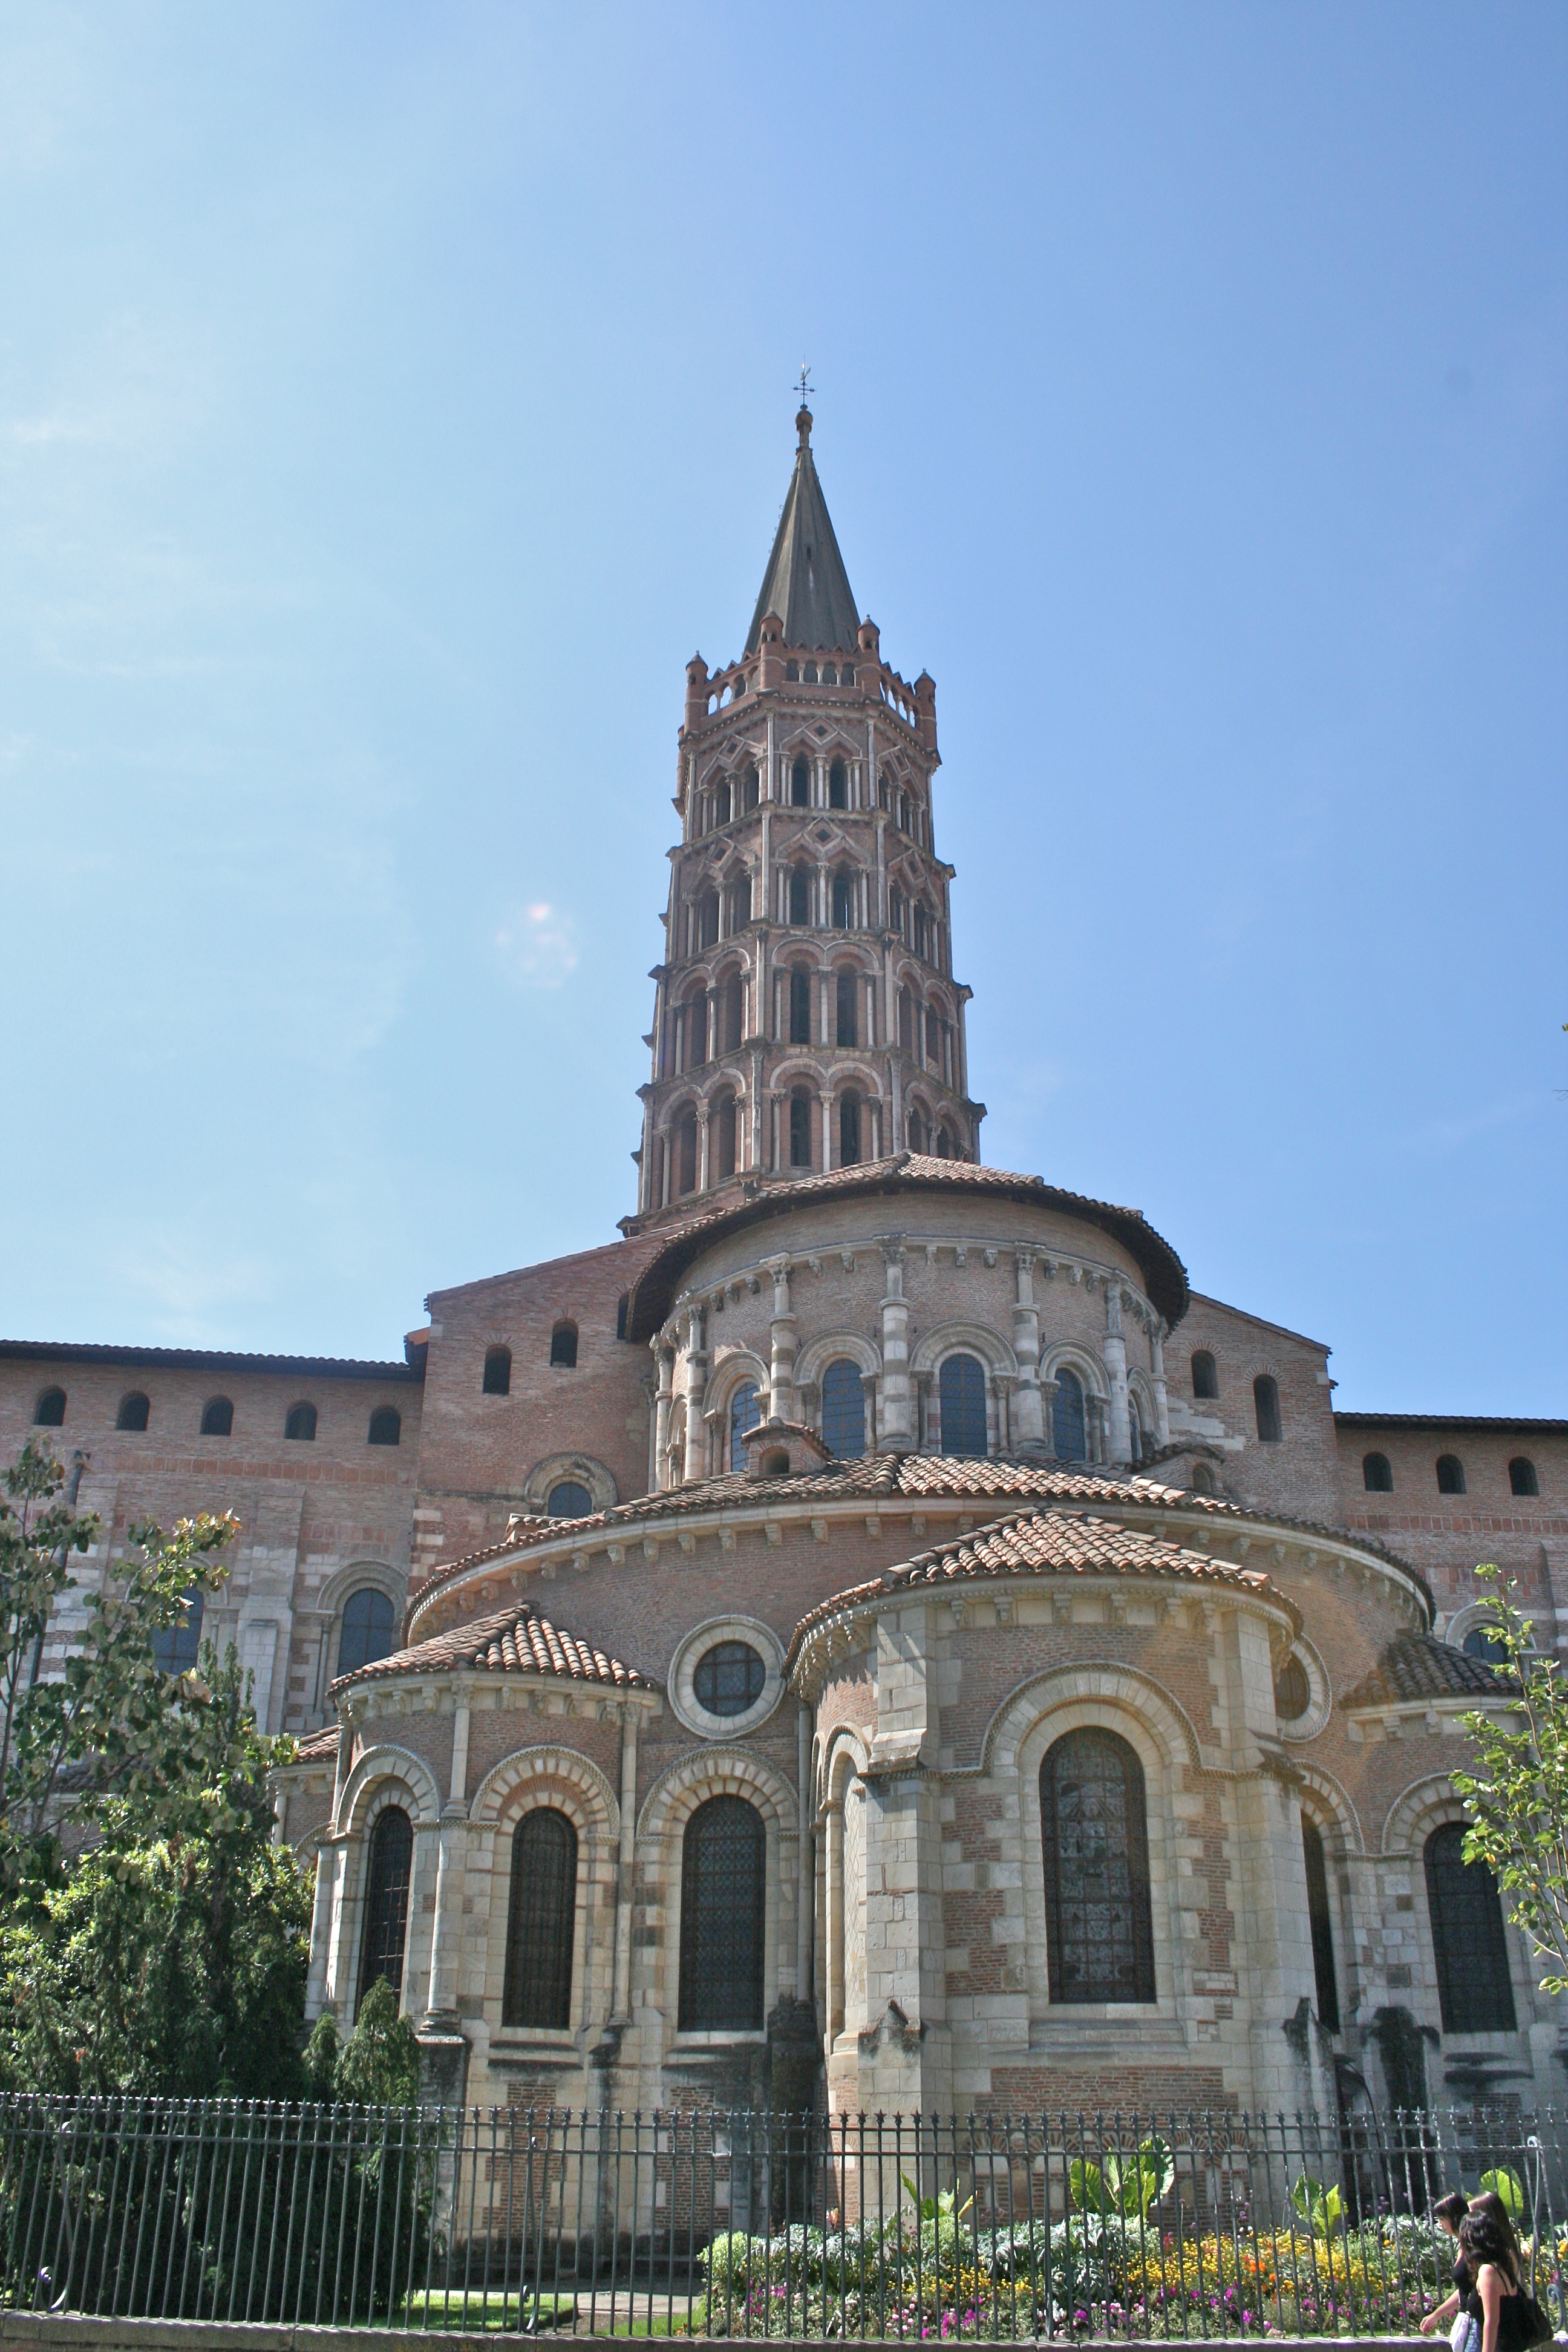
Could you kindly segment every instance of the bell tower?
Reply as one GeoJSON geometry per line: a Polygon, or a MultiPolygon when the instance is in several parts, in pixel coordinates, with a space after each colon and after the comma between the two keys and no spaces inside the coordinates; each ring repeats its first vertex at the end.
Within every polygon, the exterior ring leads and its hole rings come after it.
{"type": "Polygon", "coordinates": [[[811,412],[800,408],[794,470],[742,656],[712,674],[700,655],[689,663],[674,803],[679,818],[649,1048],[635,1230],[707,1202],[905,1152],[975,1161],[983,1107],[968,1098],[964,1008],[971,991],[952,978],[950,892],[953,870],[935,851],[932,784],[939,762],[934,683],[925,672],[911,686],[883,662],[877,626],[858,613],[814,461],[811,412]]]}

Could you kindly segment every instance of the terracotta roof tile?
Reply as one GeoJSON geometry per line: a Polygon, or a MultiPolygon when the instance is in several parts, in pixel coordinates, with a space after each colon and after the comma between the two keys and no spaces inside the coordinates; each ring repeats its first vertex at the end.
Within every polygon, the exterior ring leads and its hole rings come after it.
{"type": "Polygon", "coordinates": [[[1510,1687],[1507,1679],[1484,1662],[1430,1634],[1409,1633],[1395,1637],[1383,1651],[1376,1665],[1340,1703],[1345,1708],[1369,1707],[1431,1698],[1496,1697],[1510,1687]]]}
{"type": "Polygon", "coordinates": [[[807,1612],[797,1627],[791,1653],[792,1660],[806,1633],[816,1624],[850,1609],[916,1588],[1023,1575],[1160,1577],[1221,1584],[1270,1596],[1300,1622],[1299,1610],[1262,1572],[1212,1559],[1172,1542],[1094,1517],[1049,1512],[1023,1514],[998,1520],[951,1542],[925,1551],[878,1577],[835,1595],[807,1612]]]}
{"type": "Polygon", "coordinates": [[[335,1762],[339,1740],[339,1727],[333,1723],[297,1739],[293,1766],[318,1765],[326,1762],[335,1762]]]}
{"type": "Polygon", "coordinates": [[[331,1686],[333,1696],[372,1680],[460,1670],[545,1675],[618,1688],[655,1689],[658,1686],[633,1668],[583,1642],[523,1602],[463,1624],[338,1678],[331,1686]]]}

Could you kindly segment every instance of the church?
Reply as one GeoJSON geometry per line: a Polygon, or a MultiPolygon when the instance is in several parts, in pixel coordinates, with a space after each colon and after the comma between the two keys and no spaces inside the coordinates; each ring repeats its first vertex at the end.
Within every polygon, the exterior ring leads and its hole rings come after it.
{"type": "Polygon", "coordinates": [[[227,1584],[164,1643],[174,1666],[206,1635],[237,1643],[264,1727],[298,1736],[277,1787],[279,1829],[315,1873],[309,2007],[350,2026],[369,1985],[384,1977],[419,2032],[433,2094],[477,2104],[597,2109],[822,2104],[836,2111],[1274,2108],[1561,2098],[1568,2035],[1487,1874],[1460,1855],[1463,1715],[1498,1695],[1473,1568],[1493,1559],[1516,1576],[1542,1649],[1568,1643],[1568,1422],[1334,1412],[1326,1344],[1194,1290],[1177,1250],[1136,1211],[984,1164],[947,864],[938,847],[936,688],[895,670],[850,591],[802,407],[790,485],[750,626],[733,661],[687,666],[665,935],[655,980],[635,1207],[605,1246],[433,1293],[397,1356],[380,1362],[27,1340],[0,1342],[5,1444],[44,1428],[104,1532],[88,1572],[110,1577],[136,1521],[230,1507],[243,1522],[227,1584]]]}

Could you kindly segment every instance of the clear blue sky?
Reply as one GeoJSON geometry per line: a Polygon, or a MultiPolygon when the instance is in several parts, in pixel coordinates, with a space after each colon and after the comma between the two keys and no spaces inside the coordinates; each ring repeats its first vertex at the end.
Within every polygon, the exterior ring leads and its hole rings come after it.
{"type": "Polygon", "coordinates": [[[7,1335],[395,1355],[427,1290],[599,1242],[629,1206],[686,657],[738,653],[791,465],[793,373],[813,363],[818,462],[856,594],[898,667],[936,677],[944,761],[938,798],[987,1160],[1145,1210],[1205,1289],[1332,1343],[1342,1404],[1568,1414],[1565,535],[1568,12],[1553,5],[899,6],[27,5],[0,17],[0,745],[6,995],[0,1327],[7,1335]]]}

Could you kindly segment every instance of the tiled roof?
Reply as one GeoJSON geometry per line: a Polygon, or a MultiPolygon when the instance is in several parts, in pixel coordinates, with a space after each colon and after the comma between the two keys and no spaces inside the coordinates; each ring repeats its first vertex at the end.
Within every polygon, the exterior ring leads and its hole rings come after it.
{"type": "Polygon", "coordinates": [[[422,1368],[408,1363],[132,1345],[119,1346],[93,1343],[62,1343],[0,1339],[0,1359],[106,1363],[177,1369],[199,1369],[374,1381],[405,1384],[422,1379],[422,1368]]]}
{"type": "Polygon", "coordinates": [[[738,1472],[642,1498],[576,1519],[515,1519],[507,1538],[438,1566],[410,1594],[414,1598],[449,1574],[569,1535],[600,1542],[619,1527],[689,1516],[723,1507],[762,1507],[771,1504],[823,1501],[877,1503],[931,1498],[1026,1499],[1122,1504],[1134,1500],[1156,1508],[1181,1508],[1201,1517],[1245,1517],[1238,1507],[1223,1497],[1195,1495],[1138,1476],[1118,1480],[1058,1466],[994,1458],[945,1457],[879,1452],[815,1470],[758,1480],[738,1472]]]}
{"type": "Polygon", "coordinates": [[[1050,1185],[1039,1177],[906,1152],[782,1184],[765,1186],[748,1198],[716,1202],[711,1213],[682,1223],[640,1273],[628,1297],[627,1335],[633,1340],[649,1339],[664,1322],[685,1269],[718,1237],[785,1214],[818,1200],[957,1190],[1028,1202],[1059,1211],[1099,1227],[1127,1249],[1140,1266],[1151,1299],[1170,1326],[1181,1321],[1190,1301],[1186,1273],[1177,1255],[1138,1211],[1103,1202],[1050,1185]]]}
{"type": "Polygon", "coordinates": [[[1366,1431],[1387,1428],[1469,1431],[1510,1431],[1536,1433],[1568,1433],[1568,1419],[1534,1418],[1497,1415],[1439,1414],[1391,1412],[1387,1413],[1335,1410],[1334,1420],[1338,1427],[1366,1431]]]}
{"type": "Polygon", "coordinates": [[[592,1647],[542,1616],[524,1602],[460,1625],[424,1642],[384,1657],[336,1680],[331,1686],[334,1696],[366,1682],[397,1676],[464,1670],[546,1675],[612,1687],[652,1689],[658,1686],[619,1660],[592,1647]]]}
{"type": "Polygon", "coordinates": [[[811,1627],[847,1610],[916,1588],[1020,1575],[1163,1577],[1240,1587],[1258,1594],[1268,1593],[1300,1622],[1300,1613],[1263,1572],[1221,1561],[1108,1520],[1047,1511],[1003,1519],[921,1554],[877,1578],[837,1594],[807,1612],[796,1628],[795,1648],[811,1627]]]}
{"type": "Polygon", "coordinates": [[[339,1741],[339,1727],[335,1723],[322,1727],[298,1739],[293,1762],[293,1766],[316,1765],[335,1761],[339,1741]]]}
{"type": "Polygon", "coordinates": [[[1434,1698],[1497,1696],[1509,1687],[1508,1682],[1487,1664],[1429,1634],[1408,1633],[1395,1637],[1384,1650],[1374,1669],[1340,1702],[1347,1709],[1434,1698]]]}

